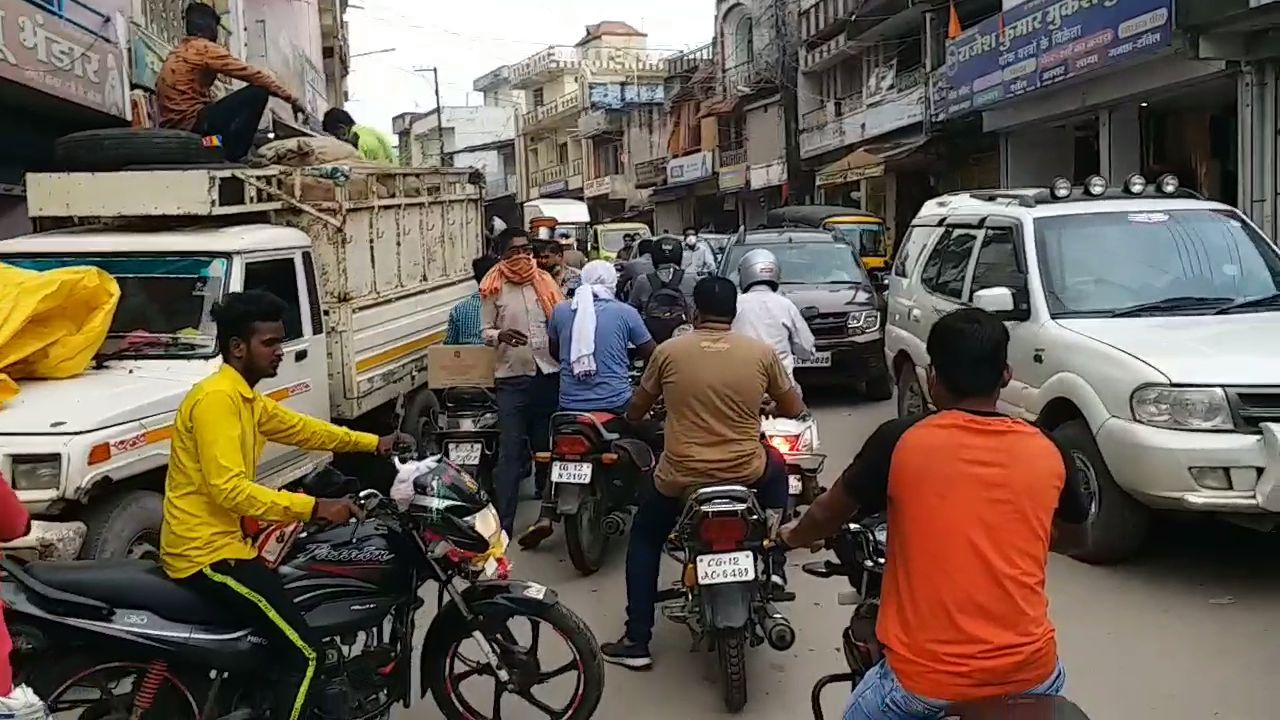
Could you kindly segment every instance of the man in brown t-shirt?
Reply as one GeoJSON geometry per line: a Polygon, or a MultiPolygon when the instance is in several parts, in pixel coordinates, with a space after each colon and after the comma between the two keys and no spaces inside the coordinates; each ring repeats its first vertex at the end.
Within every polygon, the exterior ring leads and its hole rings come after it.
{"type": "MultiPolygon", "coordinates": [[[[725,277],[706,277],[694,286],[694,332],[661,343],[653,354],[626,414],[628,421],[640,422],[660,395],[666,402],[665,445],[655,473],[655,492],[642,501],[633,521],[627,556],[627,625],[623,639],[602,646],[605,661],[633,669],[646,669],[653,664],[649,650],[663,545],[675,526],[684,496],[696,487],[721,483],[752,484],[771,521],[777,523],[789,497],[783,458],[760,440],[761,404],[766,395],[777,403],[780,416],[798,417],[807,412],[803,401],[775,353],[766,343],[730,331],[737,305],[737,287],[725,277]]],[[[784,583],[780,563],[775,565],[775,582],[784,583]]]]}
{"type": "Polygon", "coordinates": [[[215,8],[200,2],[192,2],[184,9],[185,36],[167,56],[156,82],[158,123],[160,127],[187,130],[206,136],[220,136],[228,160],[239,161],[248,154],[270,96],[279,97],[292,105],[297,112],[305,112],[303,103],[266,71],[244,63],[217,42],[220,18],[215,8]],[[249,84],[214,102],[211,95],[211,87],[220,74],[249,84]]]}

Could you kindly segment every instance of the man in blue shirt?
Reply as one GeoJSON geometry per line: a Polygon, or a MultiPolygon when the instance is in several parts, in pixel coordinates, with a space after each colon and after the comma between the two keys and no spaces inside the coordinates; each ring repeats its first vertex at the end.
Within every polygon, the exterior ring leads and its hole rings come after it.
{"type": "MultiPolygon", "coordinates": [[[[628,304],[614,298],[618,273],[611,262],[597,260],[587,263],[582,272],[582,284],[571,299],[556,307],[547,326],[551,352],[561,361],[559,404],[561,411],[591,412],[606,411],[622,416],[630,401],[633,389],[630,379],[630,347],[634,346],[639,357],[647,360],[656,346],[638,311],[628,304]]],[[[534,548],[552,534],[556,507],[550,492],[544,494],[542,511],[538,520],[519,540],[526,549],[534,548]]]]}
{"type": "MultiPolygon", "coordinates": [[[[481,297],[478,289],[452,308],[448,318],[445,345],[484,345],[482,336],[481,297]]],[[[497,258],[488,255],[474,259],[472,263],[474,280],[478,285],[497,262],[497,258]]]]}

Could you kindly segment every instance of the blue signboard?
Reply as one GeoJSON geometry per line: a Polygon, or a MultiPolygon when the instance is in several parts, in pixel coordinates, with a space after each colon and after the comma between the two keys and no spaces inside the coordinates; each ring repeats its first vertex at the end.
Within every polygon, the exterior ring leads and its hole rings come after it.
{"type": "Polygon", "coordinates": [[[653,105],[665,103],[665,86],[662,82],[640,83],[613,83],[590,83],[588,87],[588,98],[589,106],[596,109],[611,109],[618,110],[637,105],[653,105]]]}
{"type": "Polygon", "coordinates": [[[982,109],[1006,99],[1034,91],[1106,67],[1149,56],[1170,47],[1172,40],[1172,0],[1027,0],[997,16],[988,19],[946,43],[946,63],[931,74],[930,109],[932,120],[939,121],[982,109]]]}

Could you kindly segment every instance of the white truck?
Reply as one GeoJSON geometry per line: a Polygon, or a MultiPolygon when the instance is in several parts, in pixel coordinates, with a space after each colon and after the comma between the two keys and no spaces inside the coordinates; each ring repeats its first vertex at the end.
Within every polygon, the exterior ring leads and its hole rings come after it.
{"type": "MultiPolygon", "coordinates": [[[[425,389],[427,348],[443,339],[450,308],[474,290],[470,262],[483,248],[482,188],[469,181],[470,169],[342,171],[331,168],[212,168],[28,175],[28,210],[40,233],[0,242],[0,262],[35,269],[83,265],[103,267],[118,280],[122,293],[110,332],[94,367],[73,379],[21,381],[18,396],[0,408],[0,468],[36,519],[30,535],[11,544],[9,549],[46,558],[146,557],[156,552],[169,444],[176,408],[190,388],[220,365],[209,308],[227,292],[267,289],[288,303],[286,357],[277,376],[259,389],[295,410],[358,428],[390,428],[403,395],[403,428],[417,433],[435,398],[425,389]]],[[[278,488],[326,464],[329,455],[269,445],[258,469],[259,482],[278,488]]]]}

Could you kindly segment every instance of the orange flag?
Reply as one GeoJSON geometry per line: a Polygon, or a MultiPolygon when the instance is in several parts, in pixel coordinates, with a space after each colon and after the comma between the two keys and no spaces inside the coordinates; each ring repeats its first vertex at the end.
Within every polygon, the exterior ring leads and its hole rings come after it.
{"type": "Polygon", "coordinates": [[[947,35],[947,40],[955,40],[962,32],[962,28],[954,0],[951,0],[949,4],[949,19],[947,35]]]}
{"type": "Polygon", "coordinates": [[[999,38],[1003,39],[1005,34],[1005,24],[1003,15],[1003,11],[1001,11],[998,16],[998,34],[999,38]]]}

